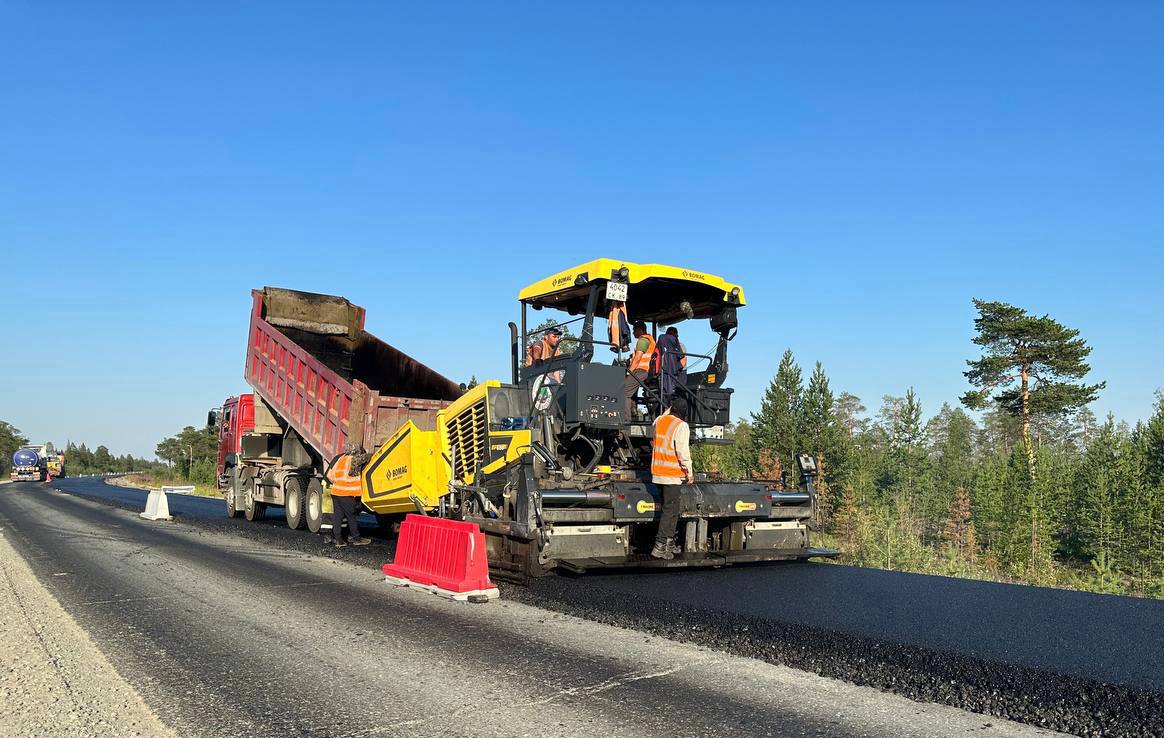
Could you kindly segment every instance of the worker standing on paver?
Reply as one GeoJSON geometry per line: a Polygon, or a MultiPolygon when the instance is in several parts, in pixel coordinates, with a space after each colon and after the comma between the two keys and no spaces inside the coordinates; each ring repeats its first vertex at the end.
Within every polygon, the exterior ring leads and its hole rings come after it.
{"type": "Polygon", "coordinates": [[[689,444],[690,430],[687,421],[688,404],[683,398],[677,398],[655,422],[652,449],[651,473],[653,482],[661,491],[663,503],[659,526],[651,556],[660,559],[672,559],[677,549],[673,539],[676,534],[680,510],[681,485],[695,483],[689,444]]]}
{"type": "Polygon", "coordinates": [[[668,328],[667,332],[657,340],[657,351],[658,363],[656,370],[658,375],[661,400],[663,407],[669,406],[671,402],[680,392],[680,388],[686,386],[686,362],[685,351],[678,338],[677,331],[673,328],[668,328]]]}
{"type": "Polygon", "coordinates": [[[636,321],[633,326],[633,331],[635,338],[634,351],[629,361],[625,383],[626,401],[626,416],[629,422],[635,420],[635,397],[640,386],[642,386],[648,376],[655,349],[655,340],[647,331],[645,321],[636,321]]]}
{"type": "Polygon", "coordinates": [[[333,507],[332,522],[333,544],[337,549],[350,544],[356,546],[367,545],[371,543],[369,539],[361,537],[357,519],[362,490],[361,473],[370,456],[358,443],[348,443],[341,454],[334,459],[327,474],[333,507]],[[342,527],[345,520],[348,524],[349,534],[348,543],[344,542],[342,527]]]}
{"type": "Polygon", "coordinates": [[[554,327],[545,331],[541,339],[532,343],[527,351],[526,366],[530,367],[543,362],[551,360],[561,354],[559,346],[562,334],[560,329],[554,327]]]}
{"type": "MultiPolygon", "coordinates": [[[[548,362],[561,355],[560,344],[562,332],[559,328],[553,327],[546,330],[542,338],[529,346],[526,359],[526,366],[531,367],[541,363],[548,362]]],[[[562,378],[562,371],[557,371],[546,374],[547,381],[554,383],[560,383],[562,378]]]]}

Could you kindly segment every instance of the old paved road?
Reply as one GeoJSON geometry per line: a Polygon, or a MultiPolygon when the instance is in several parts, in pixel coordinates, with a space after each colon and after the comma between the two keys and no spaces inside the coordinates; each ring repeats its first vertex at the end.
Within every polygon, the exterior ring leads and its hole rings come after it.
{"type": "Polygon", "coordinates": [[[781,667],[554,613],[512,601],[475,606],[450,603],[422,593],[389,590],[375,568],[242,535],[231,530],[144,521],[131,512],[38,485],[16,484],[0,487],[0,531],[31,565],[38,578],[77,620],[161,718],[183,736],[621,735],[818,736],[1049,735],[1033,728],[900,698],[781,667]]]}

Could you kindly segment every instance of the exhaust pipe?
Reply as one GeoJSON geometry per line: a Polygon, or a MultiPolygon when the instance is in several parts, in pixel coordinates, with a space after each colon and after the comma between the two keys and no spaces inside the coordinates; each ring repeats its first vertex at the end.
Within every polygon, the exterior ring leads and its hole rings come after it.
{"type": "Polygon", "coordinates": [[[517,325],[511,321],[508,324],[510,332],[511,348],[511,365],[512,383],[517,384],[519,380],[519,364],[520,350],[517,325]]]}

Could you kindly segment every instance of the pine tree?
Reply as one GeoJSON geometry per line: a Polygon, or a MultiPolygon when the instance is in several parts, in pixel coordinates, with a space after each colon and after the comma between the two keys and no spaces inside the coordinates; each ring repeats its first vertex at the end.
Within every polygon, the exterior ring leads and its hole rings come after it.
{"type": "Polygon", "coordinates": [[[1093,402],[1104,383],[1088,385],[1077,382],[1091,370],[1085,360],[1092,350],[1074,329],[1069,329],[1048,316],[1036,317],[1019,308],[1000,302],[990,302],[974,299],[979,315],[975,320],[976,336],[973,342],[986,350],[982,357],[966,362],[971,368],[964,374],[977,389],[967,392],[961,400],[968,408],[979,409],[985,407],[991,397],[1001,408],[1022,420],[1022,435],[1029,473],[1034,480],[1035,457],[1031,431],[1032,416],[1062,414],[1093,402]]]}
{"type": "Polygon", "coordinates": [[[978,554],[969,494],[963,486],[958,489],[951,503],[943,529],[943,539],[954,551],[959,563],[972,565],[977,563],[978,554]]]}
{"type": "Polygon", "coordinates": [[[812,454],[817,458],[820,474],[818,478],[818,525],[825,526],[829,524],[831,513],[840,501],[835,496],[842,488],[847,459],[847,446],[845,433],[839,426],[834,410],[834,399],[821,363],[817,362],[802,400],[798,422],[798,435],[801,444],[800,451],[812,454]]]}
{"type": "MultiPolygon", "coordinates": [[[[972,418],[959,408],[953,408],[944,403],[938,414],[928,422],[927,428],[933,471],[931,477],[930,494],[923,495],[924,515],[929,521],[937,521],[941,514],[949,509],[959,492],[965,493],[973,482],[974,462],[974,440],[977,428],[972,418]]],[[[967,493],[967,506],[970,497],[967,493]]]]}
{"type": "Polygon", "coordinates": [[[880,414],[881,426],[889,444],[880,480],[881,488],[896,498],[904,500],[915,509],[921,507],[921,494],[929,469],[925,430],[922,421],[922,406],[911,386],[904,397],[885,396],[880,414]]]}
{"type": "Polygon", "coordinates": [[[861,416],[867,411],[859,397],[848,392],[843,392],[835,399],[834,410],[839,426],[845,431],[850,439],[856,438],[857,434],[866,430],[869,422],[861,416]]]}
{"type": "Polygon", "coordinates": [[[1164,391],[1158,391],[1156,395],[1155,412],[1146,424],[1142,432],[1145,460],[1144,481],[1147,486],[1153,488],[1164,488],[1164,391]]]}
{"type": "Polygon", "coordinates": [[[1141,565],[1143,576],[1154,583],[1159,582],[1164,597],[1164,393],[1158,391],[1154,415],[1137,432],[1136,442],[1141,463],[1141,496],[1136,511],[1135,529],[1137,558],[1141,565]]]}
{"type": "Polygon", "coordinates": [[[1028,577],[1041,577],[1046,570],[1050,554],[1045,538],[1049,522],[1040,516],[1051,491],[1045,480],[1037,480],[1036,454],[1031,432],[1032,417],[1060,415],[1082,407],[1094,400],[1104,383],[1089,385],[1078,382],[1091,370],[1085,360],[1092,350],[1074,329],[1069,329],[1048,316],[1036,317],[1019,308],[1000,302],[990,302],[974,299],[979,315],[975,320],[976,336],[973,342],[986,350],[982,357],[967,362],[970,368],[964,375],[977,390],[968,391],[961,400],[968,408],[981,409],[992,399],[1002,409],[1021,420],[1023,446],[1028,476],[1024,506],[1030,518],[1023,523],[1030,537],[1025,546],[1028,577]]]}
{"type": "Polygon", "coordinates": [[[752,414],[752,427],[758,458],[766,452],[769,459],[767,474],[775,470],[778,474],[793,468],[793,457],[800,447],[799,428],[803,394],[802,375],[800,367],[796,363],[792,352],[789,348],[784,353],[775,376],[767,388],[758,412],[752,414]]]}
{"type": "Polygon", "coordinates": [[[972,487],[971,504],[972,514],[977,523],[977,532],[983,547],[994,551],[997,559],[1009,545],[1008,531],[1014,516],[1015,484],[1009,461],[1010,454],[999,452],[985,457],[976,468],[972,487]]]}

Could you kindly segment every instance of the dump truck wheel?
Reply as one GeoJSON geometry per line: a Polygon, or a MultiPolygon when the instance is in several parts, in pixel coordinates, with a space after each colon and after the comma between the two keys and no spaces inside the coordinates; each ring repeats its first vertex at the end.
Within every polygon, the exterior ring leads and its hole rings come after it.
{"type": "Polygon", "coordinates": [[[304,516],[307,528],[312,533],[319,533],[322,527],[324,515],[322,511],[323,503],[323,494],[322,485],[319,479],[313,478],[308,482],[304,498],[304,516]]]}
{"type": "Polygon", "coordinates": [[[228,518],[237,518],[242,516],[244,511],[240,509],[236,506],[236,500],[237,498],[236,491],[240,482],[237,473],[237,469],[234,469],[231,478],[231,482],[224,495],[227,513],[228,518]]]}
{"type": "Polygon", "coordinates": [[[262,519],[265,515],[266,505],[267,504],[254,500],[255,480],[251,479],[247,485],[245,495],[245,517],[247,521],[252,522],[262,519]]]}
{"type": "Polygon", "coordinates": [[[305,522],[305,486],[302,477],[291,477],[286,481],[285,490],[284,510],[287,524],[290,529],[295,530],[302,528],[305,522]]]}

